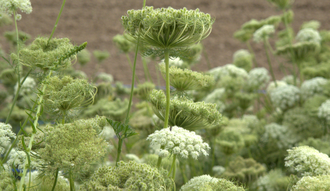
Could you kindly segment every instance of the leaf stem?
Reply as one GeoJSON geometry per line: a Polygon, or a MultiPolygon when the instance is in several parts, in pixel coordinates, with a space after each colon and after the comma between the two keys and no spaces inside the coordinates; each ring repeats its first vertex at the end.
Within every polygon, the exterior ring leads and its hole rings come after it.
{"type": "Polygon", "coordinates": [[[168,126],[169,115],[170,103],[170,86],[169,69],[169,50],[167,49],[165,49],[164,53],[165,59],[166,75],[166,79],[165,77],[166,83],[166,107],[164,123],[164,128],[167,128],[168,126]]]}

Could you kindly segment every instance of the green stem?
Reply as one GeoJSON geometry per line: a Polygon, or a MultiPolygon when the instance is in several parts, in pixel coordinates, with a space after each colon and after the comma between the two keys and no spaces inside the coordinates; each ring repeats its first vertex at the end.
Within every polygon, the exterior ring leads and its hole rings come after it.
{"type": "Polygon", "coordinates": [[[117,153],[116,160],[116,166],[118,166],[118,161],[119,163],[120,156],[122,149],[123,139],[121,138],[119,138],[118,145],[117,153]]]}
{"type": "Polygon", "coordinates": [[[164,53],[165,59],[166,75],[166,79],[165,77],[166,83],[166,107],[164,123],[164,128],[167,128],[168,126],[169,115],[170,103],[170,87],[169,70],[169,50],[167,49],[165,49],[164,53]]]}
{"type": "MultiPolygon", "coordinates": [[[[23,187],[27,170],[29,160],[28,160],[33,143],[36,132],[33,129],[30,139],[26,155],[26,158],[24,164],[24,168],[23,173],[21,177],[20,186],[19,190],[22,191],[23,189],[23,187]]],[[[41,111],[43,103],[42,104],[43,100],[44,95],[43,95],[46,89],[47,85],[48,84],[44,84],[42,91],[42,92],[39,98],[38,105],[35,118],[33,124],[35,128],[38,126],[38,120],[41,113],[41,111]]],[[[52,71],[50,71],[47,77],[48,78],[52,75],[52,71]]]]}
{"type": "Polygon", "coordinates": [[[277,83],[275,77],[271,63],[270,57],[268,51],[267,40],[265,37],[264,42],[264,46],[267,58],[267,60],[269,67],[270,72],[273,80],[275,84],[275,87],[277,87],[277,83]]]}
{"type": "MultiPolygon", "coordinates": [[[[157,165],[158,170],[159,169],[162,161],[162,157],[159,156],[158,158],[157,165]]],[[[161,146],[161,149],[164,149],[165,147],[166,146],[161,146]]]]}
{"type": "Polygon", "coordinates": [[[176,155],[174,155],[173,158],[172,165],[173,169],[172,174],[172,179],[174,180],[175,179],[176,171],[176,155]]]}
{"type": "Polygon", "coordinates": [[[145,75],[146,82],[147,81],[153,82],[152,81],[149,70],[148,68],[146,59],[142,57],[142,61],[145,75]]]}
{"type": "Polygon", "coordinates": [[[143,8],[145,8],[146,4],[146,0],[144,0],[143,3],[143,8]]]}
{"type": "Polygon", "coordinates": [[[209,58],[207,53],[204,49],[203,47],[203,53],[205,57],[207,64],[208,69],[209,71],[212,67],[210,62],[209,59],[209,58]]]}
{"type": "Polygon", "coordinates": [[[54,185],[53,183],[52,191],[54,191],[57,183],[58,175],[59,169],[57,168],[55,176],[54,185]]]}
{"type": "Polygon", "coordinates": [[[74,191],[75,190],[74,186],[74,182],[72,170],[70,170],[69,175],[70,189],[70,191],[74,191]]]}
{"type": "Polygon", "coordinates": [[[155,65],[156,75],[158,88],[162,87],[161,86],[159,74],[159,66],[157,64],[155,65]]]}
{"type": "Polygon", "coordinates": [[[249,41],[247,41],[246,44],[250,53],[253,55],[253,59],[254,67],[258,67],[258,65],[256,59],[255,54],[251,46],[249,41]]]}
{"type": "MultiPolygon", "coordinates": [[[[131,59],[130,59],[128,54],[126,52],[126,56],[130,67],[132,72],[133,72],[133,67],[131,61],[131,59]]],[[[138,84],[139,83],[140,83],[137,77],[135,77],[138,84]]]]}
{"type": "Polygon", "coordinates": [[[63,0],[61,8],[59,13],[55,24],[51,34],[47,42],[47,47],[54,34],[57,27],[57,25],[59,21],[61,15],[64,7],[65,5],[66,0],[63,0]]]}

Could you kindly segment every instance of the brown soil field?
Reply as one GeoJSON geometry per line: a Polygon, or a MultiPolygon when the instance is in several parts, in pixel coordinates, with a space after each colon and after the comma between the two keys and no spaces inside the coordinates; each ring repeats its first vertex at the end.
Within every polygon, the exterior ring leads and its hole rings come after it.
{"type": "MultiPolygon", "coordinates": [[[[110,52],[111,56],[99,67],[98,72],[106,72],[112,74],[116,80],[122,81],[126,84],[129,84],[131,80],[131,73],[125,55],[119,53],[111,39],[117,34],[123,33],[123,28],[121,24],[121,16],[126,14],[126,11],[132,9],[141,9],[143,1],[129,0],[67,0],[63,13],[54,36],[59,38],[66,37],[71,39],[73,43],[80,44],[86,41],[88,42],[87,49],[91,51],[96,50],[106,50],[110,52]]],[[[216,20],[213,26],[213,30],[209,37],[202,41],[209,59],[211,67],[220,66],[232,62],[232,56],[235,51],[243,48],[247,48],[244,44],[233,38],[233,33],[240,28],[242,24],[252,19],[260,20],[268,17],[272,15],[278,15],[282,13],[265,0],[169,0],[165,1],[157,0],[152,1],[147,1],[147,6],[154,6],[155,8],[164,7],[183,8],[194,9],[198,8],[203,12],[211,14],[216,20]]],[[[62,3],[62,0],[31,0],[33,11],[30,15],[22,14],[22,20],[18,22],[18,29],[30,34],[34,38],[38,36],[49,36],[52,30],[62,3]]],[[[330,29],[330,21],[329,16],[330,4],[330,0],[296,0],[292,7],[295,14],[293,26],[296,33],[301,25],[304,21],[317,20],[321,22],[321,29],[330,29]]],[[[252,43],[258,64],[267,68],[267,64],[265,54],[261,44],[252,43]]],[[[83,68],[81,69],[91,76],[96,70],[95,59],[83,68]]],[[[194,66],[193,70],[204,71],[209,70],[205,57],[203,57],[200,64],[194,66]]],[[[139,58],[137,69],[137,78],[144,80],[143,68],[139,58]]],[[[279,63],[273,62],[277,78],[284,76],[279,70],[279,63]]],[[[8,30],[14,30],[14,25],[0,28],[1,35],[8,30]]],[[[154,63],[150,63],[149,67],[153,78],[156,79],[154,63]]],[[[3,48],[8,51],[9,47],[7,42],[1,37],[0,42],[3,48]]],[[[77,64],[75,68],[81,68],[77,64]]],[[[130,58],[133,59],[133,53],[130,58]]]]}

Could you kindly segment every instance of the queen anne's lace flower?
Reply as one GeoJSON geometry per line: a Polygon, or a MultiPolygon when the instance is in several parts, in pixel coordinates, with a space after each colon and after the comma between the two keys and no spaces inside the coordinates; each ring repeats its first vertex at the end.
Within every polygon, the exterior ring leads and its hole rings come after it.
{"type": "Polygon", "coordinates": [[[277,81],[276,79],[276,86],[274,81],[270,82],[266,90],[267,93],[269,93],[278,87],[283,86],[289,85],[284,81],[277,81]]]}
{"type": "MultiPolygon", "coordinates": [[[[0,12],[3,12],[9,14],[7,15],[11,15],[19,9],[23,12],[27,14],[30,14],[32,11],[31,3],[30,0],[0,0],[0,12]]],[[[19,14],[18,13],[18,18],[22,17],[19,14]]],[[[0,16],[1,18],[1,13],[0,16]]]]}
{"type": "Polygon", "coordinates": [[[226,64],[226,65],[214,68],[209,71],[210,74],[214,76],[216,82],[217,81],[221,79],[221,77],[228,76],[235,78],[236,77],[241,77],[245,79],[249,78],[248,77],[248,73],[243,69],[236,66],[232,64],[226,64]]]}
{"type": "Polygon", "coordinates": [[[307,28],[300,30],[297,35],[296,39],[301,42],[314,42],[320,44],[320,43],[322,39],[318,31],[314,29],[310,28],[307,28]]]}
{"type": "MultiPolygon", "coordinates": [[[[34,79],[30,77],[27,77],[21,87],[19,94],[21,96],[27,95],[31,93],[32,93],[32,92],[35,88],[36,87],[36,83],[34,79]]],[[[15,92],[17,91],[18,85],[17,83],[15,86],[15,92]]]]}
{"type": "Polygon", "coordinates": [[[278,107],[283,110],[284,110],[288,109],[292,107],[297,103],[299,102],[300,98],[300,91],[297,87],[290,85],[286,85],[288,86],[282,86],[278,87],[272,91],[270,93],[270,97],[272,102],[274,106],[278,107]]]}
{"type": "Polygon", "coordinates": [[[261,141],[262,143],[266,143],[272,140],[275,140],[278,148],[282,149],[283,148],[287,148],[291,146],[295,141],[290,135],[291,135],[291,133],[288,128],[288,127],[274,123],[271,123],[265,126],[265,132],[261,137],[261,141]]]}
{"type": "Polygon", "coordinates": [[[328,82],[328,80],[324,78],[320,77],[317,77],[312,79],[304,81],[301,86],[301,94],[303,99],[307,99],[315,95],[315,94],[319,94],[323,92],[323,88],[322,86],[328,82]]]}
{"type": "Polygon", "coordinates": [[[268,70],[264,68],[254,68],[249,72],[248,77],[247,84],[250,89],[257,90],[265,87],[268,82],[269,82],[270,78],[268,72],[268,70]]]}
{"type": "Polygon", "coordinates": [[[318,109],[318,117],[321,118],[326,119],[326,120],[329,124],[330,120],[330,100],[328,100],[324,102],[318,109]]]}
{"type": "Polygon", "coordinates": [[[303,176],[310,176],[325,175],[329,175],[330,173],[330,159],[328,155],[321,153],[317,150],[311,147],[307,146],[300,146],[288,150],[288,155],[285,159],[285,166],[292,168],[296,171],[303,176]]]}
{"type": "Polygon", "coordinates": [[[275,33],[275,29],[274,25],[265,25],[263,26],[256,31],[253,35],[253,40],[256,42],[261,42],[265,39],[269,38],[270,35],[275,33]]]}
{"type": "Polygon", "coordinates": [[[177,126],[173,126],[172,129],[168,128],[163,129],[159,131],[156,131],[152,134],[148,136],[147,140],[151,140],[151,147],[160,147],[157,154],[162,157],[166,157],[170,154],[174,154],[179,155],[184,158],[188,158],[189,155],[196,159],[201,154],[207,156],[208,154],[207,152],[210,148],[208,144],[204,143],[200,135],[196,135],[195,132],[189,131],[177,126]]]}
{"type": "Polygon", "coordinates": [[[322,175],[320,176],[315,176],[317,177],[311,176],[306,176],[302,178],[293,186],[292,191],[323,191],[330,190],[330,175],[322,175]]]}
{"type": "Polygon", "coordinates": [[[0,122],[0,155],[4,154],[4,153],[11,142],[11,139],[15,139],[16,137],[15,133],[11,131],[13,130],[12,129],[11,125],[3,123],[0,122]]]}

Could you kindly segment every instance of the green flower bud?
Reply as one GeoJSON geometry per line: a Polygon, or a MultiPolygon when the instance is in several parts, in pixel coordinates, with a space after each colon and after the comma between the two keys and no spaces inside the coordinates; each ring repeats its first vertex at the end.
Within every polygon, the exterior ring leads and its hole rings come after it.
{"type": "Polygon", "coordinates": [[[120,34],[117,35],[113,37],[113,41],[118,49],[122,52],[124,53],[128,53],[134,48],[135,44],[131,42],[132,40],[133,39],[129,40],[127,39],[131,37],[130,36],[126,34],[122,35],[118,35],[120,34]]]}
{"type": "Polygon", "coordinates": [[[85,49],[81,51],[77,54],[77,59],[79,64],[83,66],[87,64],[89,61],[90,63],[91,57],[91,56],[90,52],[86,49],[85,49]]]}

